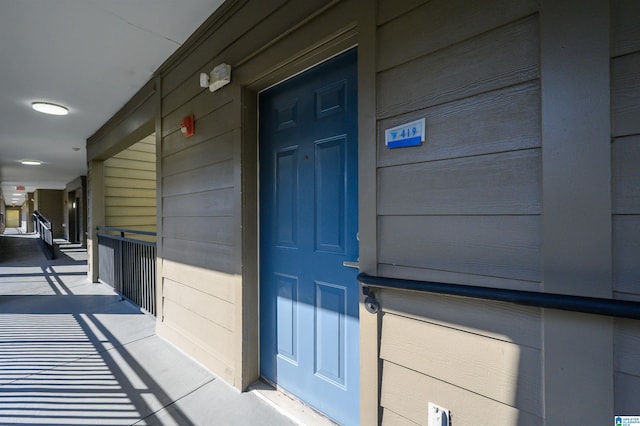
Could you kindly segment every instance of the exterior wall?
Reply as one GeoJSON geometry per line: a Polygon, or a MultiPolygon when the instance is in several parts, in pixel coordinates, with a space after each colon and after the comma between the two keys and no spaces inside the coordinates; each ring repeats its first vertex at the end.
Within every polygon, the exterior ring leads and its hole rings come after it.
{"type": "Polygon", "coordinates": [[[52,233],[54,238],[64,238],[65,233],[64,228],[64,205],[63,201],[64,191],[60,190],[38,189],[34,193],[34,209],[38,211],[52,223],[52,233]]]}
{"type": "MultiPolygon", "coordinates": [[[[378,273],[383,276],[537,291],[541,289],[540,251],[541,173],[540,84],[537,1],[413,2],[409,11],[396,8],[396,1],[380,1],[378,17],[377,71],[378,75],[378,273]],[[384,144],[384,129],[426,116],[426,142],[418,148],[387,149],[384,144]]],[[[380,354],[382,361],[382,423],[425,424],[428,400],[451,410],[457,424],[542,424],[542,346],[540,310],[440,296],[416,296],[410,293],[383,291],[378,295],[383,310],[380,354]]]]}
{"type": "MultiPolygon", "coordinates": [[[[611,16],[612,24],[611,74],[612,110],[613,228],[614,297],[622,299],[640,300],[640,263],[637,258],[640,251],[640,147],[640,54],[640,3],[632,0],[612,2],[611,16]]],[[[615,412],[619,414],[629,414],[640,411],[637,395],[640,394],[640,322],[628,320],[616,320],[615,328],[615,412]]]]}
{"type": "Polygon", "coordinates": [[[257,317],[257,198],[256,194],[257,138],[255,133],[257,92],[356,44],[353,34],[356,18],[356,1],[334,3],[317,0],[301,2],[281,1],[227,2],[192,39],[188,55],[175,57],[161,68],[161,173],[162,179],[161,194],[162,237],[158,242],[162,254],[160,280],[162,314],[158,314],[157,332],[176,344],[238,388],[243,389],[258,378],[257,317]],[[232,65],[232,83],[214,94],[199,87],[199,73],[209,71],[222,62],[232,65]],[[186,139],[180,132],[179,127],[182,117],[195,114],[195,136],[186,139]],[[254,115],[242,116],[248,108],[254,115]]]}
{"type": "Polygon", "coordinates": [[[104,161],[104,182],[105,226],[156,232],[156,155],[155,134],[153,134],[104,161]]]}
{"type": "Polygon", "coordinates": [[[26,225],[27,233],[34,233],[34,226],[33,222],[32,217],[34,210],[34,193],[30,192],[32,193],[27,193],[27,200],[23,206],[26,210],[26,225]]]}
{"type": "MultiPolygon", "coordinates": [[[[638,83],[640,44],[637,1],[516,0],[290,1],[228,0],[156,74],[157,131],[159,305],[157,332],[241,390],[258,377],[257,178],[257,92],[357,44],[359,60],[359,140],[360,270],[373,275],[555,293],[639,300],[637,256],[640,248],[637,162],[640,158],[638,83]],[[384,129],[425,116],[427,141],[420,147],[389,150],[384,145],[384,129]],[[199,74],[223,62],[232,65],[232,83],[214,93],[199,87],[199,74]],[[185,139],[179,129],[182,117],[195,115],[195,136],[185,139]]],[[[383,308],[378,316],[361,311],[362,424],[426,424],[428,401],[451,409],[456,424],[538,425],[571,423],[606,424],[614,414],[638,414],[640,329],[636,322],[493,302],[386,290],[375,292],[383,308]]],[[[99,139],[112,149],[117,137],[98,135],[87,148],[90,153],[99,151],[99,139]]],[[[105,135],[124,133],[121,113],[105,135]]],[[[92,161],[95,179],[101,179],[102,164],[92,161]]],[[[105,160],[105,156],[90,154],[90,160],[105,160]]]]}
{"type": "Polygon", "coordinates": [[[87,163],[88,167],[87,186],[88,203],[87,207],[88,231],[87,240],[88,262],[88,276],[91,281],[98,282],[98,261],[97,226],[105,226],[105,187],[104,162],[155,132],[159,104],[156,88],[156,82],[153,78],[139,90],[116,114],[87,140],[87,163]]]}
{"type": "Polygon", "coordinates": [[[78,219],[79,229],[79,241],[83,247],[86,247],[87,239],[86,227],[87,225],[87,201],[86,180],[86,176],[80,176],[73,181],[67,184],[65,188],[66,206],[65,213],[66,235],[67,240],[71,239],[70,234],[74,225],[70,221],[74,219],[72,211],[73,207],[73,199],[79,198],[79,203],[76,207],[75,215],[79,215],[78,219]],[[74,197],[70,197],[72,193],[74,197]]]}

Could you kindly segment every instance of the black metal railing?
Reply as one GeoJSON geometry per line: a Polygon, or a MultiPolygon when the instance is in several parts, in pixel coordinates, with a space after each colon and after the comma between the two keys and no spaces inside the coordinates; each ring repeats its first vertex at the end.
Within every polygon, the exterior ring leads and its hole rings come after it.
{"type": "Polygon", "coordinates": [[[372,276],[361,272],[357,278],[363,285],[363,293],[366,295],[372,311],[377,311],[377,302],[372,288],[407,290],[407,291],[433,293],[505,302],[528,306],[561,310],[623,318],[640,319],[640,303],[631,301],[537,292],[453,284],[393,278],[372,276]]]}
{"type": "Polygon", "coordinates": [[[127,235],[140,235],[155,238],[156,232],[141,231],[99,226],[98,231],[98,276],[101,281],[111,286],[122,295],[153,315],[156,315],[156,242],[127,237],[127,235]]]}
{"type": "Polygon", "coordinates": [[[55,257],[55,252],[52,229],[52,223],[47,219],[41,213],[36,210],[32,215],[32,219],[34,223],[34,230],[39,236],[45,248],[53,260],[55,257]]]}

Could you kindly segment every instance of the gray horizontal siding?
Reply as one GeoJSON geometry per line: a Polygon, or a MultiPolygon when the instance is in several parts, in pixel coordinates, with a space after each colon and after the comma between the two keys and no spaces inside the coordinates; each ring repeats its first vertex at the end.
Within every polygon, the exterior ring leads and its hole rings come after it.
{"type": "Polygon", "coordinates": [[[406,1],[396,7],[396,1],[380,1],[379,19],[386,20],[407,10],[402,19],[396,19],[380,27],[378,32],[377,65],[379,71],[407,62],[491,30],[535,12],[537,7],[536,0],[499,0],[470,2],[466,0],[457,0],[439,1],[427,1],[413,10],[408,10],[418,2],[406,1]]]}
{"type": "MultiPolygon", "coordinates": [[[[404,0],[395,8],[395,2],[381,0],[378,14],[377,103],[378,273],[384,276],[538,291],[541,287],[541,130],[537,3],[529,0],[472,2],[462,0],[417,2],[404,0]],[[384,145],[384,130],[419,118],[426,118],[425,142],[418,147],[389,149],[384,145]]],[[[383,424],[424,424],[426,417],[426,401],[438,402],[453,411],[455,424],[542,424],[542,338],[540,330],[541,314],[540,310],[482,301],[384,290],[376,293],[383,308],[380,355],[383,360],[381,400],[383,424]]]]}
{"type": "Polygon", "coordinates": [[[406,266],[533,281],[540,281],[540,218],[536,216],[380,216],[379,221],[379,263],[406,266]]]}
{"type": "Polygon", "coordinates": [[[537,81],[516,85],[428,108],[422,109],[379,121],[378,126],[378,166],[386,166],[461,157],[539,147],[540,143],[540,89],[537,81]],[[426,142],[421,146],[409,149],[387,149],[384,143],[384,130],[420,118],[426,118],[426,142]]]}
{"type": "Polygon", "coordinates": [[[378,117],[383,118],[471,96],[538,78],[539,74],[538,39],[538,25],[536,15],[484,33],[472,39],[463,41],[448,48],[397,66],[379,74],[377,95],[378,117]]]}
{"type": "Polygon", "coordinates": [[[472,157],[413,164],[383,168],[379,170],[379,215],[415,215],[532,214],[540,214],[540,190],[539,183],[541,178],[540,151],[535,149],[472,157]]]}
{"type": "MultiPolygon", "coordinates": [[[[617,0],[611,2],[611,64],[612,154],[613,264],[614,297],[640,301],[640,77],[640,2],[633,0],[617,0]]],[[[640,393],[640,326],[637,321],[625,320],[616,320],[614,328],[614,379],[615,393],[614,408],[616,414],[632,414],[640,412],[640,401],[637,397],[640,393]]]]}

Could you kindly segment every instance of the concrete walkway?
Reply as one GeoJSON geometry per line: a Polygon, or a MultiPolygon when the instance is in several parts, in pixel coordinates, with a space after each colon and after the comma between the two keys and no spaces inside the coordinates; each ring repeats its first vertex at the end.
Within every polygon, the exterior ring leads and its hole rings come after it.
{"type": "Polygon", "coordinates": [[[76,245],[60,245],[62,256],[48,261],[34,235],[18,235],[17,231],[7,230],[0,238],[0,424],[75,425],[285,425],[296,424],[255,392],[238,392],[155,334],[155,319],[121,298],[107,285],[90,283],[87,279],[86,253],[76,245]]]}

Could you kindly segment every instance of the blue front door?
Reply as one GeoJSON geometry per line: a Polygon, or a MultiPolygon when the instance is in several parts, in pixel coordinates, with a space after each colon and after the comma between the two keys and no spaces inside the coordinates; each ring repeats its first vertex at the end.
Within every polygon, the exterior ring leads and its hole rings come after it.
{"type": "Polygon", "coordinates": [[[352,50],[260,94],[260,335],[261,375],[342,424],[355,425],[359,423],[359,337],[357,269],[346,267],[342,262],[354,262],[358,259],[357,144],[357,110],[356,51],[352,50]]]}

